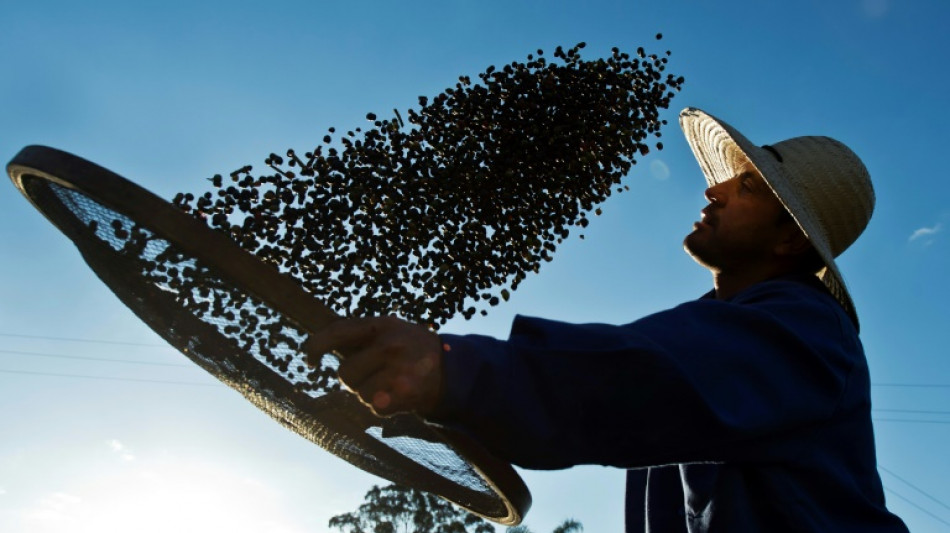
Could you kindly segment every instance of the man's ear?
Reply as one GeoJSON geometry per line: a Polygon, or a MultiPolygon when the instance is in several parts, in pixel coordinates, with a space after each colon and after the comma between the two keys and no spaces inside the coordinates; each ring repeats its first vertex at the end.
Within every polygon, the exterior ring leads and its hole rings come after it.
{"type": "Polygon", "coordinates": [[[782,226],[779,240],[774,249],[776,255],[786,257],[797,256],[806,252],[812,247],[811,243],[799,227],[793,221],[788,221],[782,226]]]}

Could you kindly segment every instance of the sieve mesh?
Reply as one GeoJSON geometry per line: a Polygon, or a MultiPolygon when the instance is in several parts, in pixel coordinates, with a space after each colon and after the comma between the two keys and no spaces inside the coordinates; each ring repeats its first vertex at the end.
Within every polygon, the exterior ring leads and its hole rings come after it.
{"type": "MultiPolygon", "coordinates": [[[[379,419],[349,393],[341,390],[335,377],[337,358],[325,354],[319,367],[307,367],[301,347],[310,334],[299,322],[221,271],[216,258],[199,257],[187,251],[138,213],[107,205],[77,185],[42,172],[20,171],[14,179],[27,197],[74,242],[88,265],[133,312],[178,350],[283,425],[360,468],[391,481],[438,494],[482,516],[503,523],[516,523],[506,496],[483,472],[483,465],[475,466],[444,434],[411,414],[379,419]]],[[[126,181],[132,193],[149,195],[148,201],[165,203],[126,181]]],[[[168,211],[156,215],[192,218],[170,206],[168,211]]]]}

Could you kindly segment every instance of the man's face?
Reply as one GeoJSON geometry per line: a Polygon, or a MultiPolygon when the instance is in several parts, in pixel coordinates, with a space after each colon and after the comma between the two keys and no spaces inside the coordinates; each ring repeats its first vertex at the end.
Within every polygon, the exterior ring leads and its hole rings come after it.
{"type": "Polygon", "coordinates": [[[710,203],[702,211],[702,219],[694,224],[694,229],[684,240],[685,249],[696,261],[715,272],[737,272],[742,269],[760,265],[775,260],[774,249],[785,233],[782,226],[795,223],[789,220],[781,224],[785,210],[758,172],[751,164],[747,163],[738,169],[734,177],[707,189],[705,196],[710,203]]]}

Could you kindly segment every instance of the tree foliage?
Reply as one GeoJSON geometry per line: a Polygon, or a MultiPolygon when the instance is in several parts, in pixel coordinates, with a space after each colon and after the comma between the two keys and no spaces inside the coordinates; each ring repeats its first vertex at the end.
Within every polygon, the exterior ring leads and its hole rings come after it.
{"type": "Polygon", "coordinates": [[[577,521],[572,519],[568,519],[558,526],[552,533],[579,533],[583,532],[583,527],[581,523],[577,521]]]}
{"type": "MultiPolygon", "coordinates": [[[[337,529],[343,533],[495,533],[495,528],[482,518],[461,509],[438,497],[421,491],[395,484],[382,487],[374,486],[365,494],[364,502],[356,511],[335,516],[330,519],[329,526],[337,529]]],[[[583,533],[582,523],[569,518],[555,528],[552,533],[583,533]]],[[[533,533],[526,525],[521,525],[505,529],[505,533],[533,533]]]]}
{"type": "Polygon", "coordinates": [[[383,487],[373,486],[364,497],[365,501],[356,511],[335,516],[330,519],[329,526],[337,529],[343,533],[494,533],[494,527],[483,519],[456,507],[443,499],[424,492],[398,485],[393,484],[383,487]]]}
{"type": "MultiPolygon", "coordinates": [[[[581,523],[573,519],[568,519],[555,528],[552,533],[583,533],[583,527],[581,523]]],[[[533,533],[526,525],[520,525],[514,527],[508,528],[505,533],[533,533]]]]}

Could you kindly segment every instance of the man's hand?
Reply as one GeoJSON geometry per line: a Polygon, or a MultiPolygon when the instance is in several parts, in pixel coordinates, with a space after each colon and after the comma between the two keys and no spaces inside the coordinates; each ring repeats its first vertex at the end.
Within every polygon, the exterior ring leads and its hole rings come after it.
{"type": "Polygon", "coordinates": [[[334,351],[342,355],[338,375],[343,385],[354,393],[379,416],[387,416],[402,412],[415,412],[423,416],[432,411],[439,402],[442,383],[441,375],[442,347],[439,337],[427,328],[392,317],[372,318],[342,319],[311,335],[303,347],[308,353],[308,364],[318,364],[322,355],[334,351]]]}

